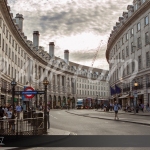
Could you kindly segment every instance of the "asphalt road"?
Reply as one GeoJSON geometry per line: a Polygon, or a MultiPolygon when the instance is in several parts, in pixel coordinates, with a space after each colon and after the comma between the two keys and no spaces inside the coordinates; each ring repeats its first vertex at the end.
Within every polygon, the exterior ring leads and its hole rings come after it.
{"type": "MultiPolygon", "coordinates": [[[[71,132],[72,134],[83,135],[150,135],[150,126],[141,125],[137,124],[122,122],[120,122],[112,120],[107,120],[92,118],[85,117],[81,116],[77,116],[72,114],[67,113],[66,110],[52,110],[50,113],[50,117],[51,127],[54,128],[65,130],[71,132]]],[[[112,116],[112,114],[105,113],[99,112],[99,115],[103,115],[112,116]]],[[[145,119],[149,119],[149,117],[143,116],[137,116],[137,119],[141,119],[139,118],[144,117],[145,119]]],[[[84,114],[92,113],[91,111],[89,112],[86,110],[84,114]]],[[[127,117],[122,114],[120,114],[120,117],[127,117]]],[[[128,115],[128,117],[132,118],[132,115],[128,115]]],[[[94,114],[94,109],[93,112],[94,114]]]]}
{"type": "MultiPolygon", "coordinates": [[[[150,135],[150,126],[143,125],[131,123],[116,121],[112,120],[108,120],[92,118],[80,116],[75,115],[67,113],[66,110],[51,110],[50,115],[50,119],[51,127],[54,128],[64,130],[71,132],[72,135],[150,135]]],[[[147,150],[150,148],[148,147],[136,147],[132,146],[134,147],[88,147],[68,147],[70,148],[64,147],[58,147],[60,148],[54,147],[40,147],[28,148],[24,148],[22,149],[37,150],[49,150],[47,149],[56,150],[105,150],[147,150]]],[[[88,115],[89,113],[94,114],[95,114],[94,110],[92,111],[85,110],[85,111],[76,110],[80,113],[88,115]]],[[[112,116],[113,118],[113,114],[103,113],[104,112],[100,112],[96,114],[98,115],[107,116],[112,116]]],[[[144,119],[149,119],[149,117],[142,116],[135,116],[138,120],[142,117],[144,117],[144,119]]],[[[127,117],[126,115],[120,114],[120,117],[127,117]]],[[[17,150],[19,149],[13,148],[6,148],[8,149],[17,150]]],[[[132,115],[129,115],[130,118],[132,118],[132,115]]],[[[142,143],[142,139],[140,139],[141,141],[142,143]]],[[[117,142],[121,142],[121,140],[119,141],[117,142]]]]}

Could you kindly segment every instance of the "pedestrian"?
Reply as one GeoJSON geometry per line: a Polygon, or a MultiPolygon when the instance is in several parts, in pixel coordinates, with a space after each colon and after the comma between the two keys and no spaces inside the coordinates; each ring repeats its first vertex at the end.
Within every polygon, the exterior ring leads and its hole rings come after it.
{"type": "Polygon", "coordinates": [[[143,112],[144,108],[144,104],[141,104],[141,109],[143,112]]]}
{"type": "Polygon", "coordinates": [[[0,108],[0,129],[3,129],[3,123],[4,111],[2,108],[2,105],[0,108]]]}
{"type": "Polygon", "coordinates": [[[118,105],[116,101],[115,100],[114,109],[115,113],[115,117],[114,120],[116,120],[116,117],[119,121],[118,112],[119,106],[118,105]]]}
{"type": "Polygon", "coordinates": [[[49,117],[50,108],[51,107],[47,106],[47,117],[48,129],[50,128],[50,117],[49,119],[50,115],[49,117]]]}
{"type": "Polygon", "coordinates": [[[13,124],[14,124],[12,120],[11,121],[13,113],[13,112],[11,108],[9,106],[9,108],[6,115],[8,119],[9,125],[9,131],[11,131],[13,124]]]}
{"type": "Polygon", "coordinates": [[[16,106],[16,108],[17,118],[20,119],[20,114],[22,110],[20,103],[16,106]]]}
{"type": "Polygon", "coordinates": [[[149,103],[147,103],[146,108],[147,111],[149,111],[149,103]]]}

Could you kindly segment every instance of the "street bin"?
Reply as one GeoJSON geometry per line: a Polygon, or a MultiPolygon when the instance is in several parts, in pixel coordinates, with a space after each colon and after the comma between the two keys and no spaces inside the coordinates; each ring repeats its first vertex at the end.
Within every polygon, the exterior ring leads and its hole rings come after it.
{"type": "Polygon", "coordinates": [[[136,113],[138,113],[138,111],[140,110],[136,109],[136,113]]]}

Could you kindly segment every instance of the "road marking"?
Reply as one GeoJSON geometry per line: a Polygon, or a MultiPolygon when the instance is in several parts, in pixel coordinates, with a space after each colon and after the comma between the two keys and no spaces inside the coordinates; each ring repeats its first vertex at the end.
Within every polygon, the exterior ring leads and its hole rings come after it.
{"type": "Polygon", "coordinates": [[[58,114],[61,114],[59,111],[58,114]]]}
{"type": "Polygon", "coordinates": [[[104,122],[107,123],[109,122],[104,122]]]}
{"type": "Polygon", "coordinates": [[[58,119],[56,117],[53,118],[58,119]]]}

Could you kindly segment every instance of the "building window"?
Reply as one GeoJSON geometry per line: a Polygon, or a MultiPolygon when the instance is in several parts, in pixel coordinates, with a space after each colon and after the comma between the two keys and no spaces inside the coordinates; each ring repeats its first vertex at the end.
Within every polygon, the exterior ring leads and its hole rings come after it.
{"type": "Polygon", "coordinates": [[[17,44],[16,42],[15,49],[17,52],[17,44]]]}
{"type": "Polygon", "coordinates": [[[128,41],[128,33],[126,33],[126,41],[128,41]]]}
{"type": "Polygon", "coordinates": [[[4,52],[4,40],[3,38],[2,49],[4,52]]]}
{"type": "Polygon", "coordinates": [[[6,38],[8,38],[8,30],[6,28],[6,38]]]}
{"type": "Polygon", "coordinates": [[[142,68],[142,64],[140,63],[142,63],[141,58],[141,56],[138,56],[138,68],[141,69],[142,68]]]}
{"type": "Polygon", "coordinates": [[[10,65],[9,63],[8,74],[9,76],[10,74],[10,65]]]}
{"type": "Polygon", "coordinates": [[[124,59],[124,50],[122,50],[122,59],[124,59]]]}
{"type": "Polygon", "coordinates": [[[0,48],[1,46],[1,33],[0,35],[0,48]]]}
{"type": "Polygon", "coordinates": [[[138,49],[141,49],[142,47],[141,39],[140,36],[137,40],[137,45],[138,49]]]}
{"type": "Polygon", "coordinates": [[[118,41],[118,49],[120,46],[120,41],[118,41]]]}
{"type": "Polygon", "coordinates": [[[3,32],[5,35],[5,24],[3,24],[3,32]]]}
{"type": "Polygon", "coordinates": [[[15,79],[16,77],[16,68],[15,70],[15,79]]]}
{"type": "Polygon", "coordinates": [[[123,37],[122,38],[122,46],[124,44],[123,37]]]}
{"type": "Polygon", "coordinates": [[[21,56],[23,56],[23,50],[21,50],[21,56]]]}
{"type": "Polygon", "coordinates": [[[141,29],[141,24],[139,22],[137,25],[137,31],[140,31],[141,29]]]}
{"type": "Polygon", "coordinates": [[[149,19],[147,15],[144,19],[145,21],[145,25],[148,25],[149,23],[149,19]]]}
{"type": "Polygon", "coordinates": [[[9,43],[11,43],[11,35],[9,35],[9,43]]]}
{"type": "Polygon", "coordinates": [[[14,61],[14,52],[12,52],[12,61],[14,61]]]}
{"type": "Polygon", "coordinates": [[[14,77],[13,72],[13,66],[11,72],[12,73],[11,75],[12,79],[14,77]]]}
{"type": "Polygon", "coordinates": [[[8,52],[8,48],[6,43],[5,55],[6,54],[7,56],[8,52]]]}
{"type": "Polygon", "coordinates": [[[18,58],[18,65],[20,68],[20,58],[18,58]]]}
{"type": "Polygon", "coordinates": [[[147,0],[142,0],[142,4],[143,3],[147,0]]]}
{"type": "Polygon", "coordinates": [[[146,52],[146,67],[149,67],[150,65],[150,63],[149,52],[146,52]]]}
{"type": "Polygon", "coordinates": [[[127,45],[126,47],[126,57],[130,56],[129,55],[129,49],[127,45]]]}
{"type": "Polygon", "coordinates": [[[134,46],[132,41],[131,46],[131,53],[134,53],[134,46]]]}
{"type": "Polygon", "coordinates": [[[15,64],[17,64],[17,55],[15,55],[15,64]]]}
{"type": "Polygon", "coordinates": [[[14,48],[14,41],[13,39],[12,45],[14,48]]]}
{"type": "Polygon", "coordinates": [[[139,9],[138,8],[138,4],[136,2],[135,6],[135,10],[139,9]]]}
{"type": "Polygon", "coordinates": [[[145,34],[145,45],[149,44],[149,33],[147,31],[145,34]]]}
{"type": "Polygon", "coordinates": [[[129,63],[127,66],[127,76],[129,73],[129,63]]]}
{"type": "Polygon", "coordinates": [[[119,62],[121,58],[120,56],[120,52],[119,54],[119,62]]]}
{"type": "Polygon", "coordinates": [[[134,33],[133,27],[130,31],[131,37],[135,34],[134,33]]]}
{"type": "Polygon", "coordinates": [[[132,65],[132,72],[134,72],[135,68],[135,62],[133,60],[132,65]]]}
{"type": "Polygon", "coordinates": [[[20,54],[20,50],[21,48],[19,46],[18,51],[19,55],[20,54]]]}
{"type": "Polygon", "coordinates": [[[11,49],[9,47],[9,58],[11,58],[11,49]]]}

